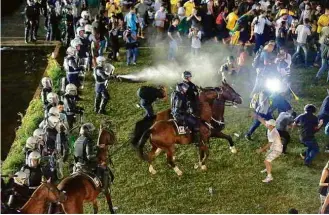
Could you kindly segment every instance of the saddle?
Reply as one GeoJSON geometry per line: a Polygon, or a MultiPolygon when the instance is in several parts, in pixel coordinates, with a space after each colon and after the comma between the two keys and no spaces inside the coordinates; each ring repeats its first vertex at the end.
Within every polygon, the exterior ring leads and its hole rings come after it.
{"type": "Polygon", "coordinates": [[[97,175],[93,173],[84,166],[83,164],[77,163],[75,166],[75,171],[69,176],[72,177],[81,176],[81,175],[86,177],[93,184],[95,189],[99,189],[102,188],[103,185],[101,180],[97,175]]]}
{"type": "Polygon", "coordinates": [[[173,123],[175,126],[176,134],[179,135],[186,135],[191,133],[191,131],[186,125],[185,126],[183,122],[178,120],[174,118],[167,121],[173,122],[173,123]]]}

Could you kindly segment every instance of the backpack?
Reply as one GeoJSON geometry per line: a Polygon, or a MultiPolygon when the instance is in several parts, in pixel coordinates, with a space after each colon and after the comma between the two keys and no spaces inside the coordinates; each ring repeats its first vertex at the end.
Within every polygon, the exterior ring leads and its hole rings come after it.
{"type": "Polygon", "coordinates": [[[252,65],[253,68],[259,68],[259,67],[261,64],[261,54],[263,50],[263,46],[260,46],[259,50],[257,51],[254,59],[252,65]]]}

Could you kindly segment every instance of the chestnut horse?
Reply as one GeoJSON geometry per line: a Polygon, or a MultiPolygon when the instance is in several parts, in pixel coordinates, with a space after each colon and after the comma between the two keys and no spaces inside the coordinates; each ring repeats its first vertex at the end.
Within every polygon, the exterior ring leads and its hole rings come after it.
{"type": "MultiPolygon", "coordinates": [[[[212,126],[215,128],[211,130],[211,137],[214,137],[222,139],[226,139],[229,143],[230,148],[232,153],[235,153],[236,151],[232,137],[223,133],[222,131],[224,128],[224,116],[225,106],[227,102],[234,104],[241,104],[242,102],[241,96],[224,80],[221,87],[219,89],[221,92],[219,97],[213,101],[211,106],[213,115],[212,118],[212,126]]],[[[172,119],[171,113],[171,109],[167,109],[158,113],[154,118],[145,118],[137,122],[135,128],[131,142],[134,147],[136,147],[141,137],[145,130],[149,129],[156,121],[172,119]]],[[[156,156],[161,152],[161,148],[156,151],[156,156]]]]}
{"type": "MultiPolygon", "coordinates": [[[[76,175],[68,177],[61,181],[57,189],[65,191],[67,196],[67,200],[62,203],[62,208],[65,213],[74,214],[83,214],[83,205],[84,201],[92,202],[94,211],[94,213],[98,213],[98,205],[97,198],[101,191],[101,187],[96,187],[86,174],[76,174],[76,175]]],[[[116,140],[115,136],[113,131],[107,131],[101,127],[97,145],[97,159],[98,167],[107,167],[108,165],[109,155],[108,150],[109,146],[114,144],[116,140]]],[[[113,206],[109,189],[103,191],[106,198],[110,212],[114,214],[113,206]]]]}
{"type": "MultiPolygon", "coordinates": [[[[145,131],[140,140],[137,147],[140,157],[144,160],[149,161],[149,171],[153,174],[157,173],[156,172],[152,164],[157,150],[159,148],[166,151],[167,155],[167,163],[173,168],[177,175],[182,175],[182,172],[176,165],[173,158],[175,149],[175,144],[187,144],[191,143],[192,138],[192,134],[177,135],[174,123],[172,120],[162,120],[156,122],[152,127],[145,131]],[[149,137],[152,148],[148,155],[145,155],[143,150],[144,146],[148,139],[149,137]]],[[[205,162],[208,156],[208,144],[210,136],[210,129],[206,124],[210,125],[211,121],[212,113],[211,105],[215,99],[219,97],[221,92],[218,87],[217,89],[208,89],[204,90],[200,93],[199,100],[200,118],[202,122],[200,126],[201,141],[199,144],[199,164],[204,171],[206,168],[205,162]]]]}

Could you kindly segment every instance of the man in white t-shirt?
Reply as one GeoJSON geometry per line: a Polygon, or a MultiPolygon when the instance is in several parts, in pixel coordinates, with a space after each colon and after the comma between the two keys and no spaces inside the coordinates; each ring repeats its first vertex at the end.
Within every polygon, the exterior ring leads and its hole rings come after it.
{"type": "Polygon", "coordinates": [[[283,147],[279,133],[275,127],[277,122],[273,119],[266,121],[262,118],[258,116],[257,115],[258,120],[268,128],[267,132],[268,142],[269,143],[257,150],[257,154],[263,152],[269,148],[265,158],[264,163],[266,167],[267,168],[261,171],[263,173],[267,172],[267,177],[263,180],[261,180],[265,183],[267,183],[273,180],[272,173],[271,175],[272,166],[271,162],[277,158],[282,154],[283,147]]]}
{"type": "Polygon", "coordinates": [[[307,61],[308,52],[307,47],[307,39],[311,34],[310,20],[307,18],[305,19],[304,20],[304,24],[302,25],[298,25],[298,26],[295,31],[295,34],[297,34],[297,46],[296,51],[293,55],[292,58],[292,62],[294,62],[295,64],[296,60],[297,56],[298,56],[301,49],[302,48],[304,52],[305,60],[305,66],[308,66],[307,61]]]}

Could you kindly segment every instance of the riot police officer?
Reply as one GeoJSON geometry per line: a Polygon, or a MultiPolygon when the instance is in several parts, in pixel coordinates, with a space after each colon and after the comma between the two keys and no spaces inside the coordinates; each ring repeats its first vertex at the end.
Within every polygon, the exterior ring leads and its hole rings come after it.
{"type": "Polygon", "coordinates": [[[54,6],[50,4],[48,4],[48,14],[47,12],[48,17],[47,30],[46,41],[51,41],[59,39],[58,36],[58,28],[59,26],[58,19],[54,6]]]}
{"type": "Polygon", "coordinates": [[[24,151],[26,159],[26,163],[28,163],[28,158],[30,153],[34,151],[36,151],[40,152],[41,151],[40,144],[39,146],[38,141],[36,137],[32,136],[33,137],[29,137],[26,141],[25,148],[24,146],[24,151]]]}
{"type": "Polygon", "coordinates": [[[82,108],[78,107],[76,104],[77,100],[77,96],[78,92],[77,91],[77,87],[73,84],[68,84],[66,87],[64,98],[64,110],[66,113],[69,128],[72,128],[75,121],[75,114],[81,114],[82,112],[82,108]]]}
{"type": "Polygon", "coordinates": [[[145,110],[146,116],[144,117],[152,118],[154,115],[153,106],[152,108],[152,103],[158,99],[164,99],[164,101],[167,97],[166,92],[166,90],[164,86],[160,86],[157,88],[150,86],[143,86],[137,90],[137,95],[140,99],[140,106],[145,110]]]}
{"type": "Polygon", "coordinates": [[[47,99],[47,95],[52,92],[52,88],[53,84],[51,79],[48,77],[43,77],[41,81],[42,87],[42,89],[41,98],[45,108],[48,104],[49,103],[47,99]]]}
{"type": "Polygon", "coordinates": [[[72,11],[72,6],[70,5],[66,5],[65,16],[64,15],[65,29],[65,35],[64,40],[67,46],[71,45],[70,44],[70,41],[74,39],[75,38],[74,27],[74,19],[72,11]]]}
{"type": "Polygon", "coordinates": [[[189,128],[192,129],[193,137],[193,142],[197,147],[200,142],[200,124],[199,120],[194,114],[193,109],[190,102],[189,102],[187,93],[190,86],[186,83],[185,82],[178,84],[176,87],[176,91],[173,92],[172,97],[172,114],[176,120],[186,123],[189,128]]]}
{"type": "Polygon", "coordinates": [[[30,41],[36,41],[36,27],[38,23],[39,12],[38,9],[34,4],[33,0],[27,0],[27,5],[25,8],[25,43],[27,43],[30,41]]]}
{"type": "Polygon", "coordinates": [[[186,94],[188,101],[192,104],[190,104],[192,109],[195,114],[198,114],[199,109],[198,104],[199,103],[198,100],[199,95],[197,87],[193,82],[192,84],[191,78],[192,80],[192,75],[190,71],[184,71],[182,75],[183,81],[183,83],[185,83],[189,86],[187,91],[186,94]]]}
{"type": "MultiPolygon", "coordinates": [[[[82,27],[78,27],[76,30],[76,36],[74,40],[80,40],[80,44],[81,42],[79,49],[77,48],[79,60],[78,64],[84,67],[84,68],[86,72],[89,68],[89,61],[90,43],[88,39],[86,38],[85,37],[85,28],[84,26],[82,27]]],[[[72,44],[71,42],[71,46],[74,47],[72,44]]]]}
{"type": "MultiPolygon", "coordinates": [[[[27,161],[27,163],[22,167],[20,171],[16,173],[16,177],[14,177],[15,184],[28,188],[28,197],[32,195],[32,194],[40,185],[42,181],[42,176],[44,175],[41,168],[40,163],[41,156],[39,152],[35,151],[34,151],[29,154],[27,161]]],[[[8,204],[11,207],[13,204],[15,198],[14,194],[10,196],[8,204]]]]}
{"type": "Polygon", "coordinates": [[[45,107],[45,115],[46,117],[49,111],[52,107],[56,107],[58,105],[59,99],[58,95],[56,93],[52,92],[50,92],[49,94],[48,92],[47,99],[47,105],[45,107]]]}
{"type": "MultiPolygon", "coordinates": [[[[76,51],[77,51],[75,48],[71,47],[70,46],[67,50],[67,55],[64,59],[64,68],[66,72],[66,77],[68,82],[73,84],[77,87],[81,86],[80,85],[79,73],[81,72],[82,68],[77,64],[76,51]]],[[[74,40],[71,41],[71,42],[72,43],[74,40]]],[[[77,47],[79,46],[78,44],[77,47]]]]}
{"type": "MultiPolygon", "coordinates": [[[[91,123],[86,123],[81,126],[80,131],[80,135],[74,144],[74,158],[76,166],[78,163],[83,167],[87,168],[87,170],[91,170],[94,166],[93,164],[94,164],[96,156],[94,152],[94,144],[92,138],[92,134],[95,129],[94,125],[91,123]]],[[[73,170],[76,171],[77,167],[73,170]]]]}
{"type": "Polygon", "coordinates": [[[44,146],[44,139],[45,131],[42,129],[38,128],[36,129],[35,129],[33,133],[33,137],[35,137],[39,146],[41,147],[44,146]]]}
{"type": "Polygon", "coordinates": [[[96,82],[95,87],[96,96],[95,98],[94,111],[97,113],[104,114],[105,112],[105,108],[108,102],[109,98],[109,94],[107,90],[107,86],[108,80],[113,73],[114,71],[114,67],[110,64],[108,68],[105,68],[105,59],[103,56],[99,56],[96,60],[97,66],[94,70],[94,77],[96,82]]]}

